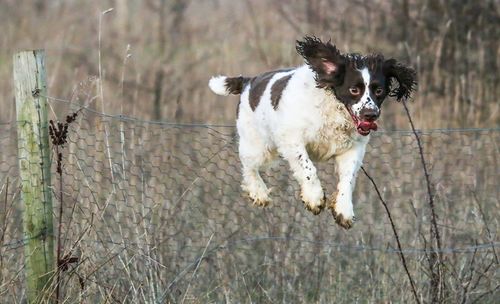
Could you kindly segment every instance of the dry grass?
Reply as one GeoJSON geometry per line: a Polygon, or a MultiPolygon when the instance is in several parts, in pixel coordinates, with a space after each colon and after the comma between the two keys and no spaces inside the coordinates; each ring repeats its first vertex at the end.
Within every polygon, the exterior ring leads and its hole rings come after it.
{"type": "MultiPolygon", "coordinates": [[[[316,217],[305,211],[298,198],[298,187],[284,164],[266,171],[266,178],[273,187],[274,204],[266,209],[254,207],[239,192],[240,177],[233,127],[183,127],[165,124],[154,124],[101,117],[84,110],[70,129],[68,143],[64,153],[64,173],[63,256],[70,254],[79,258],[62,276],[61,295],[64,302],[90,303],[107,301],[123,303],[194,302],[301,302],[338,303],[391,301],[396,302],[411,302],[413,297],[409,291],[409,283],[400,262],[389,222],[372,186],[364,176],[360,174],[355,196],[358,221],[353,229],[347,232],[338,227],[327,211],[316,217]]],[[[443,276],[447,290],[444,303],[471,303],[481,295],[481,302],[493,302],[498,282],[496,251],[491,245],[498,246],[498,200],[496,158],[499,131],[443,132],[421,133],[430,170],[446,269],[443,276]]],[[[410,132],[376,133],[372,141],[365,163],[366,168],[377,182],[394,218],[409,269],[422,302],[430,300],[431,287],[428,260],[430,215],[416,141],[410,132]]],[[[1,247],[4,264],[0,295],[10,302],[19,302],[23,297],[22,260],[13,258],[22,254],[22,248],[1,247]]],[[[320,177],[330,194],[335,189],[335,168],[331,163],[320,165],[320,177]]],[[[7,243],[21,238],[19,221],[9,220],[2,224],[7,227],[7,243]]],[[[15,192],[17,183],[10,179],[9,192],[15,192]]],[[[10,213],[14,219],[20,211],[16,208],[10,213]]]]}

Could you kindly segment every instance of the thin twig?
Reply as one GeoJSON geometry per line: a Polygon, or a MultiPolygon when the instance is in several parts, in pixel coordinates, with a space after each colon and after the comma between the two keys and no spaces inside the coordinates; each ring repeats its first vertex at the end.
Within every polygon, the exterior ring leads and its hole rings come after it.
{"type": "MultiPolygon", "coordinates": [[[[59,202],[60,206],[59,207],[58,228],[57,239],[57,256],[56,261],[57,265],[56,267],[57,271],[55,297],[55,302],[59,304],[60,296],[61,274],[61,270],[59,266],[61,259],[62,244],[61,235],[62,228],[63,206],[63,179],[62,170],[58,170],[59,178],[59,185],[60,189],[59,202]]],[[[57,162],[57,166],[59,169],[62,165],[60,164],[61,160],[59,157],[59,145],[55,145],[56,152],[57,162]]]]}
{"type": "Polygon", "coordinates": [[[402,248],[397,230],[391,214],[386,202],[381,195],[378,187],[373,179],[366,171],[363,166],[361,168],[362,170],[371,182],[379,198],[383,205],[389,219],[398,247],[398,252],[402,262],[404,268],[408,277],[416,303],[420,304],[420,302],[416,289],[415,285],[408,268],[405,257],[403,253],[402,248]]]}
{"type": "Polygon", "coordinates": [[[461,304],[465,304],[467,300],[468,293],[470,285],[472,281],[472,278],[474,274],[475,269],[474,268],[474,264],[477,252],[477,250],[475,250],[472,256],[469,266],[469,277],[465,280],[467,280],[465,284],[462,283],[463,287],[462,299],[461,304]]]}
{"type": "Polygon", "coordinates": [[[486,277],[486,275],[492,266],[495,265],[495,261],[492,259],[488,265],[480,272],[475,281],[472,285],[470,289],[471,291],[475,290],[480,283],[482,279],[486,277]]]}
{"type": "MultiPolygon", "coordinates": [[[[104,104],[103,77],[102,74],[101,48],[102,34],[102,16],[109,13],[114,10],[114,8],[110,8],[100,13],[99,17],[98,34],[98,57],[99,89],[99,96],[101,100],[101,109],[102,113],[105,113],[104,104]]],[[[107,128],[107,124],[103,124],[105,139],[106,150],[108,158],[110,173],[112,184],[113,191],[115,191],[115,179],[113,170],[113,166],[111,156],[109,140],[109,133],[107,128]]]]}
{"type": "MultiPolygon", "coordinates": [[[[8,199],[9,183],[9,178],[7,175],[5,186],[5,198],[4,202],[3,221],[3,225],[0,237],[0,247],[3,247],[5,239],[5,233],[6,235],[8,221],[7,220],[9,214],[8,213],[7,203],[8,199]]],[[[4,253],[0,251],[0,269],[4,269],[4,253]]],[[[3,282],[3,274],[0,270],[0,282],[3,282]]]]}
{"type": "Polygon", "coordinates": [[[182,300],[181,303],[184,303],[185,300],[189,290],[192,280],[193,280],[200,265],[203,260],[203,259],[208,248],[214,235],[213,232],[209,239],[199,260],[194,270],[192,275],[185,292],[182,300]]]}
{"type": "Polygon", "coordinates": [[[477,302],[489,294],[495,293],[499,288],[500,290],[500,284],[496,285],[496,287],[484,293],[477,298],[472,301],[471,304],[473,304],[477,302]]]}
{"type": "MultiPolygon", "coordinates": [[[[434,196],[433,196],[431,187],[430,176],[428,172],[423,150],[423,146],[420,138],[416,130],[407,105],[405,97],[402,102],[410,124],[412,132],[415,136],[424,173],[429,201],[428,201],[431,213],[431,237],[435,238],[438,253],[431,253],[429,257],[431,277],[431,287],[437,291],[433,292],[433,301],[440,301],[440,296],[441,292],[444,292],[444,281],[442,276],[443,256],[441,252],[441,241],[437,223],[437,216],[435,210],[434,196]],[[437,273],[434,269],[435,264],[434,260],[437,255],[437,273]],[[439,289],[443,287],[441,291],[439,289]]],[[[431,249],[433,249],[433,245],[431,243],[431,249]]]]}
{"type": "MultiPolygon", "coordinates": [[[[434,230],[436,240],[436,244],[439,251],[441,248],[441,242],[439,233],[437,225],[437,216],[435,210],[434,198],[432,194],[431,187],[430,177],[428,172],[423,150],[423,147],[419,136],[416,130],[407,105],[405,99],[403,99],[402,102],[410,124],[413,133],[416,139],[421,161],[423,168],[429,200],[429,203],[431,211],[431,220],[434,230]]],[[[442,257],[440,254],[440,261],[442,257]]]]}
{"type": "MultiPolygon", "coordinates": [[[[478,197],[476,192],[474,190],[470,190],[473,195],[474,200],[476,203],[478,207],[479,213],[481,214],[482,220],[483,222],[488,235],[488,237],[491,241],[491,243],[493,243],[493,239],[492,234],[487,221],[486,216],[481,205],[478,197]]],[[[496,264],[499,264],[499,259],[496,252],[495,248],[493,246],[492,251],[493,249],[493,254],[495,258],[496,264]]]]}

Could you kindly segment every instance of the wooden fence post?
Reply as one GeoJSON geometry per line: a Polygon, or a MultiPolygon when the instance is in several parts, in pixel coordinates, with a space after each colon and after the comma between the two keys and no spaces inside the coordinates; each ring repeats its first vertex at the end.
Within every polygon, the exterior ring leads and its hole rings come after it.
{"type": "Polygon", "coordinates": [[[45,54],[43,50],[18,52],[14,56],[14,80],[17,120],[18,148],[18,156],[21,184],[21,198],[23,205],[23,224],[25,243],[25,257],[26,291],[29,303],[52,302],[51,282],[55,272],[54,263],[54,241],[51,184],[51,160],[48,133],[47,110],[47,90],[45,68],[45,54]]]}

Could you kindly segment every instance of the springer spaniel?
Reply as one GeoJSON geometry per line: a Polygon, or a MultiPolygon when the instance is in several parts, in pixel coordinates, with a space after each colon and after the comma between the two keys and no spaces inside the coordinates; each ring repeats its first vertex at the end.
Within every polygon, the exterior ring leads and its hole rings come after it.
{"type": "Polygon", "coordinates": [[[377,130],[376,121],[380,114],[380,108],[387,95],[398,99],[409,98],[416,85],[416,74],[414,70],[393,59],[386,59],[381,55],[342,54],[331,42],[324,43],[319,38],[306,36],[303,40],[296,43],[296,50],[305,60],[306,64],[298,67],[267,72],[255,77],[237,77],[217,76],[210,78],[209,87],[218,95],[241,94],[237,117],[237,128],[239,136],[239,155],[241,160],[243,180],[242,186],[256,205],[266,206],[270,203],[269,192],[259,173],[259,168],[280,156],[288,161],[294,176],[301,186],[301,196],[306,208],[314,214],[319,214],[326,205],[326,197],[312,161],[324,161],[335,158],[339,179],[336,194],[328,204],[336,221],[342,228],[349,229],[353,225],[354,217],[352,198],[356,175],[362,163],[371,130],[377,130]]]}

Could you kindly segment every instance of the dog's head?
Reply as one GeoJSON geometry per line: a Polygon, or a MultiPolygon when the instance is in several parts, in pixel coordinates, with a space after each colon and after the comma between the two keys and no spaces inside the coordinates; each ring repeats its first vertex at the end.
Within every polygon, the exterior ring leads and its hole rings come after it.
{"type": "Polygon", "coordinates": [[[359,54],[341,54],[339,50],[329,42],[324,43],[319,38],[306,36],[303,41],[297,41],[296,50],[316,74],[317,87],[333,91],[338,100],[344,104],[351,115],[359,133],[367,136],[371,130],[376,130],[377,126],[375,122],[379,116],[382,103],[387,96],[395,97],[399,101],[404,98],[409,98],[416,85],[416,72],[411,68],[404,65],[393,59],[386,59],[381,55],[373,55],[363,56],[359,54]]]}

